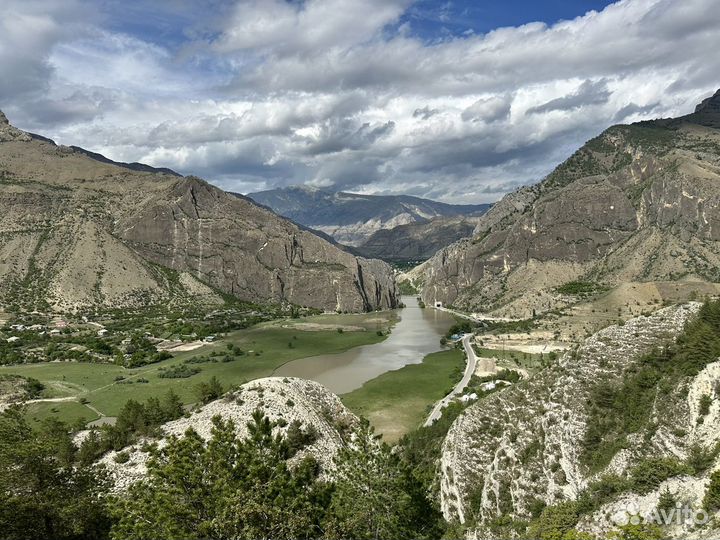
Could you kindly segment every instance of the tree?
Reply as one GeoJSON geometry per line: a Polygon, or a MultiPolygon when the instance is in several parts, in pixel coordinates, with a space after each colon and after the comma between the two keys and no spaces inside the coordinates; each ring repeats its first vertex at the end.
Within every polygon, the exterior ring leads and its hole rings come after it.
{"type": "Polygon", "coordinates": [[[708,511],[720,509],[720,471],[714,471],[710,477],[710,481],[703,502],[703,507],[708,511]]]}
{"type": "Polygon", "coordinates": [[[0,529],[3,540],[106,538],[110,525],[109,515],[103,500],[103,495],[107,489],[107,484],[102,474],[95,469],[74,463],[75,451],[66,426],[56,420],[45,424],[38,430],[33,430],[26,422],[21,409],[13,407],[0,414],[0,518],[0,529]]]}
{"type": "Polygon", "coordinates": [[[184,407],[181,399],[171,388],[164,397],[162,404],[163,413],[167,421],[181,417],[184,413],[184,407]]]}
{"type": "Polygon", "coordinates": [[[273,424],[257,411],[248,425],[249,437],[243,440],[237,439],[233,422],[213,418],[212,438],[206,443],[194,430],[188,430],[183,438],[171,438],[164,449],[156,451],[149,462],[147,479],[131,487],[127,495],[118,499],[112,511],[118,521],[113,527],[111,536],[116,539],[245,538],[316,538],[322,535],[320,524],[329,500],[329,487],[318,480],[319,468],[314,459],[306,458],[291,470],[286,463],[290,453],[285,437],[272,435],[273,424]]]}
{"type": "Polygon", "coordinates": [[[677,500],[676,496],[666,487],[664,491],[660,493],[659,502],[658,500],[657,509],[659,511],[665,511],[667,516],[668,512],[675,508],[677,500]]]}
{"type": "Polygon", "coordinates": [[[428,500],[421,484],[415,480],[410,471],[396,455],[392,454],[387,446],[379,444],[366,422],[353,447],[342,449],[337,461],[336,483],[326,524],[328,535],[332,538],[374,539],[436,538],[442,536],[439,515],[428,500]]]}
{"type": "Polygon", "coordinates": [[[573,530],[578,521],[579,517],[576,502],[569,501],[546,507],[542,512],[539,518],[532,523],[528,532],[528,537],[541,540],[563,540],[565,536],[573,530]]]}
{"type": "Polygon", "coordinates": [[[223,395],[224,391],[222,385],[215,375],[208,382],[203,381],[197,385],[196,389],[199,401],[204,404],[219,398],[223,395]]]}
{"type": "Polygon", "coordinates": [[[666,537],[662,528],[659,525],[647,523],[649,524],[629,524],[619,527],[618,531],[614,531],[608,536],[612,540],[661,540],[666,537]]]}

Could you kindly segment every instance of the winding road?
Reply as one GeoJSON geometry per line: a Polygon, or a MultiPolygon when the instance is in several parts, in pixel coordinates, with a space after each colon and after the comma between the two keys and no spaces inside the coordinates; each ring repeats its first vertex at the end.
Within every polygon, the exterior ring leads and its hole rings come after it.
{"type": "Polygon", "coordinates": [[[426,427],[431,425],[442,416],[442,411],[454,398],[462,393],[468,384],[472,376],[475,371],[478,359],[472,347],[471,341],[474,335],[472,334],[465,334],[462,339],[463,346],[466,354],[466,367],[462,379],[456,385],[450,393],[436,403],[428,417],[423,425],[426,427]]]}

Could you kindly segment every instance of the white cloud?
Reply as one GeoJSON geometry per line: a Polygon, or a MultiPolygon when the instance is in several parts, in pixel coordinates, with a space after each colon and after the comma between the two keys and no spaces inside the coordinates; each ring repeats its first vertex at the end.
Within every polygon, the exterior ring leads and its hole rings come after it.
{"type": "Polygon", "coordinates": [[[204,17],[195,4],[178,0],[185,20],[196,19],[195,25],[176,30],[194,38],[177,47],[118,29],[88,8],[98,3],[9,0],[0,25],[0,105],[15,123],[125,161],[143,161],[201,175],[229,190],[247,191],[302,182],[370,193],[407,192],[458,202],[491,201],[519,184],[535,181],[585,141],[610,124],[690,112],[694,104],[720,86],[720,13],[714,0],[623,0],[603,10],[549,27],[539,22],[480,35],[469,33],[428,44],[413,36],[412,27],[397,25],[410,0],[312,0],[289,2],[279,0],[213,1],[214,14],[204,17]]]}

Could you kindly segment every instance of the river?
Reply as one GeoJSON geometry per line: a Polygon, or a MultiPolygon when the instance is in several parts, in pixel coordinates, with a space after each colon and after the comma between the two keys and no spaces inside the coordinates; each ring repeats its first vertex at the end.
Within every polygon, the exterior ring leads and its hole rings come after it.
{"type": "Polygon", "coordinates": [[[314,380],[324,385],[336,394],[343,394],[358,388],[367,381],[385,372],[398,369],[409,364],[420,363],[427,354],[441,350],[440,339],[455,321],[451,315],[434,309],[421,309],[415,297],[405,295],[402,300],[406,307],[399,311],[399,319],[388,338],[379,343],[357,347],[341,353],[320,355],[291,361],[275,371],[275,376],[291,376],[314,380]]]}

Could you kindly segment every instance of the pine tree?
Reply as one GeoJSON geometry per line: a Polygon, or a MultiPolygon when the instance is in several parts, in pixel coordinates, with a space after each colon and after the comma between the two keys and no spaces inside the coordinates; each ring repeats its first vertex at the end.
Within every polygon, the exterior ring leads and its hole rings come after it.
{"type": "Polygon", "coordinates": [[[75,464],[75,449],[70,438],[67,426],[54,420],[35,430],[28,425],[21,409],[13,407],[0,414],[0,512],[0,536],[5,540],[105,538],[109,529],[109,516],[102,498],[108,487],[103,478],[94,469],[75,464]]]}
{"type": "Polygon", "coordinates": [[[329,500],[329,487],[318,481],[319,467],[312,458],[307,458],[291,469],[286,465],[290,450],[283,436],[272,434],[273,424],[257,411],[249,425],[249,438],[238,441],[233,423],[215,417],[211,440],[206,442],[191,429],[181,438],[171,438],[167,446],[156,453],[149,463],[147,479],[133,486],[127,495],[117,500],[113,512],[117,519],[112,531],[112,539],[249,538],[316,538],[322,536],[320,524],[329,500]]]}
{"type": "Polygon", "coordinates": [[[387,445],[380,445],[366,422],[353,447],[344,449],[340,454],[336,474],[336,484],[327,522],[328,535],[333,538],[371,539],[402,539],[439,537],[443,532],[439,528],[439,516],[428,502],[423,489],[397,456],[391,453],[387,445]]]}

